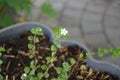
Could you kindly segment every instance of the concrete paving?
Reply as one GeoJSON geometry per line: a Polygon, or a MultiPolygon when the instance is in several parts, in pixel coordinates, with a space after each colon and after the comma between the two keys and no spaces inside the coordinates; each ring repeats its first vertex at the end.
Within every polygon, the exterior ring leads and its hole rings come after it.
{"type": "MultiPolygon", "coordinates": [[[[40,14],[39,10],[38,12],[41,3],[45,1],[47,2],[47,0],[32,0],[34,1],[33,3],[32,12],[31,16],[27,16],[28,20],[32,21],[36,21],[38,22],[46,25],[52,27],[52,26],[61,25],[65,27],[69,30],[70,35],[69,40],[73,40],[79,42],[83,44],[91,51],[97,52],[97,48],[101,47],[102,48],[115,48],[119,46],[120,46],[120,0],[48,0],[48,2],[52,4],[54,8],[58,13],[58,17],[56,19],[52,19],[52,20],[45,17],[41,17],[40,14]]],[[[120,62],[118,62],[120,59],[120,57],[116,58],[118,59],[113,59],[109,56],[104,56],[106,57],[100,58],[96,57],[94,58],[102,61],[106,61],[117,65],[120,67],[120,62]]]]}

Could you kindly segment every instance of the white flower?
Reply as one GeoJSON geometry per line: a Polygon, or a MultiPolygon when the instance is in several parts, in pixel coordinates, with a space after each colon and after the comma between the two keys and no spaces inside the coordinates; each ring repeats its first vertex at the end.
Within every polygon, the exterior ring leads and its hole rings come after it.
{"type": "Polygon", "coordinates": [[[28,74],[24,73],[23,76],[26,77],[27,75],[28,74]]]}
{"type": "Polygon", "coordinates": [[[64,27],[62,30],[61,28],[61,35],[65,36],[66,34],[67,36],[68,32],[64,27]]]}

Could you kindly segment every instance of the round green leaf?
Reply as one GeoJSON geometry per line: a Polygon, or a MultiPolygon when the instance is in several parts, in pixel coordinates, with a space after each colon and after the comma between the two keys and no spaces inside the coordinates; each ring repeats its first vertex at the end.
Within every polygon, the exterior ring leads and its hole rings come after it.
{"type": "Polygon", "coordinates": [[[61,67],[57,67],[56,70],[57,74],[61,74],[63,69],[61,67]]]}
{"type": "Polygon", "coordinates": [[[25,67],[24,70],[25,73],[29,73],[30,72],[30,68],[29,67],[25,67]]]}
{"type": "Polygon", "coordinates": [[[73,66],[76,62],[77,61],[73,58],[70,58],[70,62],[73,66]]]}
{"type": "Polygon", "coordinates": [[[42,65],[41,68],[42,70],[46,70],[47,68],[47,66],[46,65],[42,65]]]}
{"type": "Polygon", "coordinates": [[[39,72],[38,74],[37,72],[37,76],[40,80],[44,75],[43,73],[39,72]]]}

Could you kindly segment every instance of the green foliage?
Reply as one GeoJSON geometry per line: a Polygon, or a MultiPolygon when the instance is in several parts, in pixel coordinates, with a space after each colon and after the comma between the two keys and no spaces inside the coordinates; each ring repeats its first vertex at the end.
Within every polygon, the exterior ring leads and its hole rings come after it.
{"type": "Polygon", "coordinates": [[[60,42],[56,41],[58,40],[53,40],[53,45],[54,43],[57,48],[61,48],[61,46],[60,42]]]}
{"type": "Polygon", "coordinates": [[[110,49],[98,48],[98,53],[99,57],[101,57],[105,54],[111,54],[113,56],[111,57],[116,57],[120,56],[120,47],[114,49],[112,48],[110,49]]]}
{"type": "Polygon", "coordinates": [[[32,50],[35,50],[35,46],[32,44],[28,44],[28,48],[32,50]]]}
{"type": "Polygon", "coordinates": [[[44,73],[39,72],[38,74],[37,72],[37,76],[40,80],[44,75],[44,73]]]}
{"type": "Polygon", "coordinates": [[[103,57],[103,53],[101,48],[98,48],[98,55],[99,57],[103,57]]]}
{"type": "Polygon", "coordinates": [[[86,55],[87,56],[85,57],[92,58],[92,53],[87,52],[86,55]]]}
{"type": "Polygon", "coordinates": [[[77,61],[73,58],[70,58],[70,62],[73,66],[76,62],[77,61]]]}
{"type": "Polygon", "coordinates": [[[63,62],[62,67],[63,65],[64,71],[68,72],[70,70],[70,66],[68,62],[63,62]]]}
{"type": "Polygon", "coordinates": [[[15,17],[16,12],[19,10],[24,10],[27,14],[30,13],[31,0],[0,0],[0,11],[1,9],[0,18],[0,28],[6,27],[15,23],[15,21],[13,17],[14,15],[15,17]]]}
{"type": "Polygon", "coordinates": [[[52,58],[49,56],[48,57],[47,55],[46,60],[48,64],[50,62],[52,58]]]}
{"type": "Polygon", "coordinates": [[[5,52],[5,48],[4,47],[0,47],[0,52],[5,52]]]}
{"type": "Polygon", "coordinates": [[[61,74],[63,69],[61,68],[63,67],[57,67],[56,70],[57,74],[61,74]]]}
{"type": "Polygon", "coordinates": [[[49,3],[43,3],[41,7],[40,6],[41,13],[48,16],[49,18],[53,18],[57,17],[57,13],[56,12],[53,8],[53,6],[49,3]]]}
{"type": "Polygon", "coordinates": [[[28,49],[33,50],[30,52],[30,56],[28,57],[33,58],[35,55],[36,45],[35,44],[39,42],[39,38],[36,36],[41,35],[43,35],[43,32],[41,28],[39,27],[37,28],[32,28],[30,31],[33,35],[28,36],[28,40],[31,42],[32,40],[32,43],[28,43],[28,49]]]}
{"type": "MultiPolygon", "coordinates": [[[[71,67],[68,62],[63,62],[62,67],[58,67],[57,66],[56,71],[58,75],[58,76],[57,80],[68,80],[68,73],[71,69],[71,67]]],[[[71,57],[71,61],[73,61],[74,62],[72,58],[71,57]]]]}
{"type": "Polygon", "coordinates": [[[67,30],[61,26],[56,26],[58,27],[53,27],[52,30],[55,36],[56,37],[60,39],[64,39],[68,38],[68,34],[69,35],[67,30]]]}
{"type": "Polygon", "coordinates": [[[30,72],[30,67],[26,67],[25,66],[24,71],[26,74],[30,72]]]}
{"type": "Polygon", "coordinates": [[[7,26],[14,24],[15,22],[12,18],[11,16],[6,15],[4,16],[0,16],[0,28],[4,28],[2,27],[7,26]]]}
{"type": "Polygon", "coordinates": [[[60,38],[62,37],[61,32],[62,26],[56,26],[58,27],[53,27],[52,30],[55,36],[55,37],[60,38]]]}
{"type": "Polygon", "coordinates": [[[82,59],[84,58],[82,57],[84,57],[82,53],[80,53],[79,58],[82,59]]]}
{"type": "Polygon", "coordinates": [[[31,33],[35,35],[43,35],[43,32],[41,28],[39,27],[37,28],[33,28],[31,29],[31,33]]]}
{"type": "MultiPolygon", "coordinates": [[[[0,58],[2,56],[2,52],[5,52],[6,51],[5,48],[0,46],[0,58]]],[[[3,62],[2,59],[0,59],[0,66],[3,62]]]]}
{"type": "Polygon", "coordinates": [[[30,8],[31,2],[30,0],[18,0],[20,1],[16,0],[5,0],[5,3],[11,8],[15,9],[16,11],[22,9],[29,13],[30,12],[30,8]]]}
{"type": "Polygon", "coordinates": [[[32,41],[34,37],[32,36],[28,36],[28,40],[32,41]]]}
{"type": "Polygon", "coordinates": [[[51,51],[54,52],[58,49],[53,45],[51,47],[51,51]]]}
{"type": "Polygon", "coordinates": [[[43,70],[47,70],[47,66],[45,65],[41,65],[41,69],[43,70]]]}
{"type": "MultiPolygon", "coordinates": [[[[0,66],[2,65],[3,61],[1,58],[2,54],[2,52],[5,52],[6,51],[5,48],[0,46],[0,66]]],[[[0,80],[3,80],[3,77],[0,73],[0,80]]],[[[1,72],[1,68],[0,67],[0,72],[1,72]]]]}
{"type": "MultiPolygon", "coordinates": [[[[0,0],[0,28],[3,28],[16,23],[15,19],[14,18],[14,17],[17,13],[20,9],[21,10],[25,12],[26,14],[30,14],[31,12],[31,7],[32,3],[31,0],[0,0]]],[[[40,6],[41,12],[41,13],[46,15],[50,18],[55,18],[57,15],[56,11],[54,10],[52,5],[48,3],[43,3],[41,7],[40,6]]]]}
{"type": "Polygon", "coordinates": [[[49,76],[48,70],[44,75],[45,78],[48,78],[49,76]]]}

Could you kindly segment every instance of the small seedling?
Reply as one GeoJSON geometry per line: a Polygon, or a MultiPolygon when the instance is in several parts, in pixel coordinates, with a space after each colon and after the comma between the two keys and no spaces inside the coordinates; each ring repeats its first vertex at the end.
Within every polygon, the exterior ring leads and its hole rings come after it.
{"type": "Polygon", "coordinates": [[[30,50],[30,54],[29,57],[32,58],[36,55],[35,54],[36,46],[35,47],[36,43],[40,42],[39,41],[39,38],[36,36],[41,35],[43,35],[43,33],[42,29],[38,27],[39,28],[32,28],[30,32],[34,35],[28,36],[28,39],[31,43],[28,44],[28,49],[30,50]]]}
{"type": "Polygon", "coordinates": [[[104,54],[111,54],[113,58],[116,57],[120,56],[120,47],[119,47],[115,49],[112,48],[110,49],[98,48],[98,54],[101,58],[104,54]]]}

